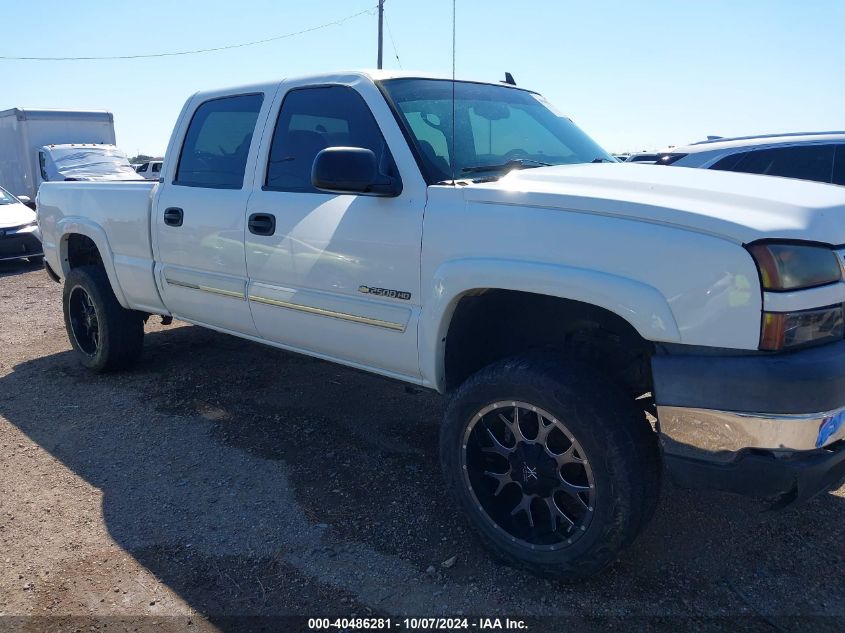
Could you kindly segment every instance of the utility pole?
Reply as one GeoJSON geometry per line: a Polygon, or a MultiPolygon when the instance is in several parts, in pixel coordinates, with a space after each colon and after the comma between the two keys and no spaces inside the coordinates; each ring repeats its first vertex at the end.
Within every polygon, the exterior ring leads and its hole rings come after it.
{"type": "Polygon", "coordinates": [[[378,5],[378,44],[377,67],[378,69],[382,69],[383,65],[383,10],[384,0],[379,0],[378,5]]]}

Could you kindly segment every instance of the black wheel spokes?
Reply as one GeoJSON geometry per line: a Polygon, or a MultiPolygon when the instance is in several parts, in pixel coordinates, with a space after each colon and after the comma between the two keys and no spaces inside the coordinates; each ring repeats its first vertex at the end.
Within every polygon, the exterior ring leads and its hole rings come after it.
{"type": "Polygon", "coordinates": [[[482,463],[481,478],[469,478],[470,486],[489,520],[497,527],[533,549],[541,548],[554,549],[570,544],[585,531],[591,519],[594,506],[595,488],[590,467],[579,444],[562,423],[545,411],[525,403],[511,402],[492,405],[479,412],[468,427],[466,436],[464,462],[468,463],[468,451],[475,449],[481,457],[472,463],[482,463]]]}
{"type": "Polygon", "coordinates": [[[78,287],[73,289],[69,302],[69,313],[73,334],[80,349],[85,353],[92,356],[96,354],[99,344],[99,325],[96,311],[90,296],[84,289],[78,287]]]}

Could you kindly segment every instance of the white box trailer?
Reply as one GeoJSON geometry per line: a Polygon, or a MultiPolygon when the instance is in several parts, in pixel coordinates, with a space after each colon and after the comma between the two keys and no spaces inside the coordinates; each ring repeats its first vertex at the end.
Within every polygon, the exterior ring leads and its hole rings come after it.
{"type": "Polygon", "coordinates": [[[69,144],[92,143],[115,145],[114,114],[106,111],[90,111],[12,108],[0,112],[0,185],[17,196],[27,196],[34,200],[42,179],[38,155],[39,148],[53,144],[69,144]]]}

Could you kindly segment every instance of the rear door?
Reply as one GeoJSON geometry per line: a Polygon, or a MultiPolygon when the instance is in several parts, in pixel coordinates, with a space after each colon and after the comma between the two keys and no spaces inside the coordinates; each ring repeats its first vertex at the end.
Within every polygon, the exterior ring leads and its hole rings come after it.
{"type": "Polygon", "coordinates": [[[246,297],[246,267],[244,249],[244,215],[252,181],[245,185],[245,174],[251,174],[261,133],[256,127],[262,126],[270,99],[262,91],[208,98],[195,108],[180,147],[174,148],[178,159],[175,166],[171,163],[165,182],[159,186],[155,202],[153,226],[156,252],[156,277],[166,306],[179,318],[243,334],[254,335],[255,331],[246,297]]]}

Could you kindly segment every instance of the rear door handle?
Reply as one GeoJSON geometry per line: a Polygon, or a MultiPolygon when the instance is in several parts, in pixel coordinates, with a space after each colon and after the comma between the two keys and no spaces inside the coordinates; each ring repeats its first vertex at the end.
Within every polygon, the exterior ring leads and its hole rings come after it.
{"type": "Polygon", "coordinates": [[[267,236],[272,236],[275,232],[276,219],[274,215],[266,213],[254,213],[249,216],[248,223],[248,227],[250,232],[256,235],[267,236]]]}
{"type": "Polygon", "coordinates": [[[184,217],[183,209],[175,207],[170,207],[165,210],[164,215],[164,223],[169,226],[177,227],[182,226],[184,217]]]}

